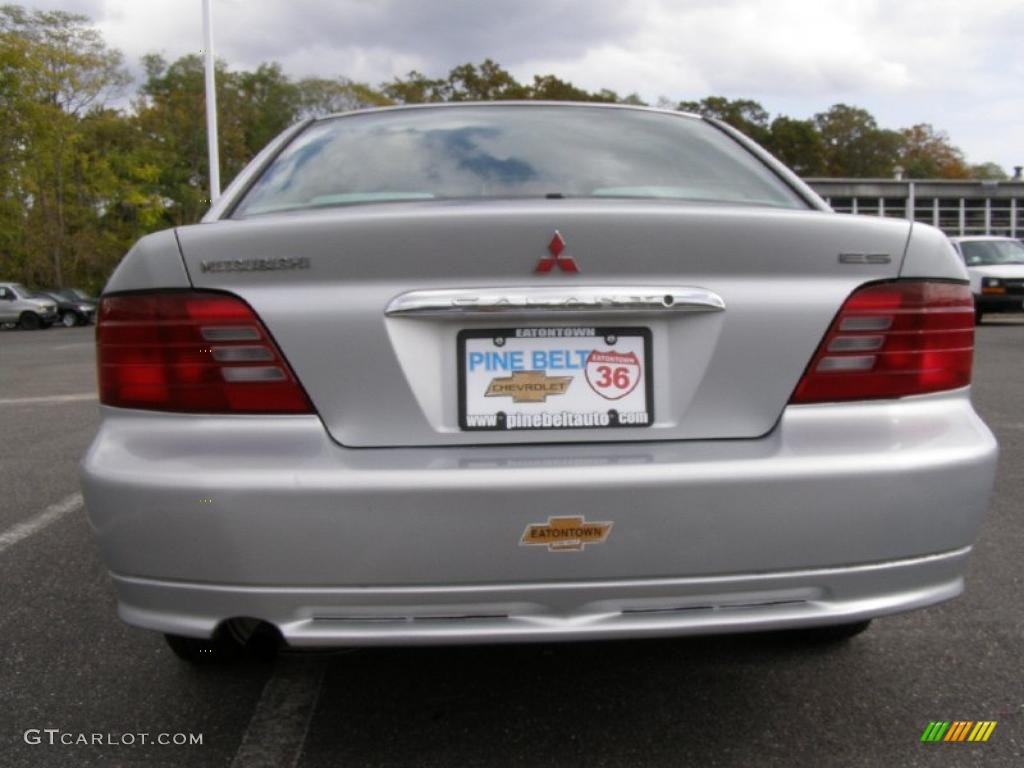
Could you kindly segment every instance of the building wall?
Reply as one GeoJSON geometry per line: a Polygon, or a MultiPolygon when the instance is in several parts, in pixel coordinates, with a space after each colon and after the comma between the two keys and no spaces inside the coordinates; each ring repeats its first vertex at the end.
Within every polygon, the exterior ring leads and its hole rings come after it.
{"type": "Polygon", "coordinates": [[[1024,238],[1024,180],[1002,181],[857,179],[834,179],[812,178],[806,182],[838,212],[912,219],[937,226],[950,236],[969,235],[998,235],[1024,238]]]}

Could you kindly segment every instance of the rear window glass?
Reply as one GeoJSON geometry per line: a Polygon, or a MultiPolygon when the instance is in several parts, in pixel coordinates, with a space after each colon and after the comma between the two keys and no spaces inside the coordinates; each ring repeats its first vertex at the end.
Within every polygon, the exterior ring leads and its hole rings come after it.
{"type": "Polygon", "coordinates": [[[641,198],[806,208],[807,204],[760,161],[721,131],[698,119],[641,110],[546,106],[475,107],[396,110],[333,118],[314,123],[291,142],[258,179],[235,210],[235,217],[295,209],[404,201],[517,198],[641,198]]]}

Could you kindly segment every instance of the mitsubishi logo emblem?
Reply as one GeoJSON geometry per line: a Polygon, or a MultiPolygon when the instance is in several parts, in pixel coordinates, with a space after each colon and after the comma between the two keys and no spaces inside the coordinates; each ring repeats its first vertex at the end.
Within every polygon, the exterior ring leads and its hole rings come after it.
{"type": "Polygon", "coordinates": [[[556,230],[548,246],[549,256],[542,257],[539,261],[535,271],[538,273],[546,273],[551,271],[557,265],[562,271],[575,273],[580,271],[573,257],[562,255],[566,245],[565,241],[561,234],[556,230]]]}

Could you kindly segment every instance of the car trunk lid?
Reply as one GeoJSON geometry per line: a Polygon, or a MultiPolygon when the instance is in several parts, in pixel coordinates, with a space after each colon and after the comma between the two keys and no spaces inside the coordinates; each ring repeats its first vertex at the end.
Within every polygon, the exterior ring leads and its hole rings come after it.
{"type": "MultiPolygon", "coordinates": [[[[649,201],[547,201],[397,203],[278,214],[185,227],[177,231],[190,277],[195,287],[228,291],[245,299],[261,317],[304,386],[331,435],[345,446],[382,446],[758,437],[771,430],[842,301],[861,283],[896,277],[909,232],[909,222],[844,216],[823,212],[649,201]],[[465,421],[466,378],[488,391],[516,373],[500,366],[475,379],[467,374],[467,354],[501,350],[495,330],[545,337],[517,342],[527,361],[539,346],[575,367],[545,370],[539,385],[557,390],[567,378],[595,401],[594,377],[578,344],[559,342],[589,329],[602,332],[589,348],[636,359],[651,423],[571,428],[538,424],[540,429],[472,429],[465,421]],[[624,341],[608,345],[608,330],[621,329],[624,341]],[[423,299],[435,299],[433,309],[422,310],[423,299]]],[[[535,410],[556,413],[570,398],[552,390],[535,410]]],[[[521,377],[535,368],[527,362],[512,385],[535,386],[521,377]]],[[[495,400],[513,408],[515,397],[498,391],[495,400]]],[[[493,412],[491,400],[477,400],[493,412]]]]}

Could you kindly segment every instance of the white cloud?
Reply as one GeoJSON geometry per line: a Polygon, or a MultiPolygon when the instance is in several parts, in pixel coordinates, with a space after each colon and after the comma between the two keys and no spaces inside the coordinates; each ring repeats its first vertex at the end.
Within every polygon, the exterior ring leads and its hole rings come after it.
{"type": "MultiPolygon", "coordinates": [[[[986,0],[981,4],[949,0],[704,0],[218,0],[214,0],[217,53],[235,67],[250,67],[275,59],[292,75],[344,75],[375,84],[414,69],[436,76],[461,63],[492,57],[524,81],[549,72],[589,89],[611,88],[621,93],[636,91],[652,103],[661,95],[675,101],[713,94],[758,99],[770,112],[805,117],[841,101],[865,107],[889,128],[927,121],[942,129],[976,161],[993,159],[1007,166],[1024,160],[1018,137],[1024,134],[1019,98],[1024,75],[1024,16],[1020,0],[986,0]]],[[[27,3],[35,7],[59,7],[92,15],[110,43],[134,63],[145,53],[159,51],[171,58],[202,49],[200,0],[52,0],[27,3]]]]}

